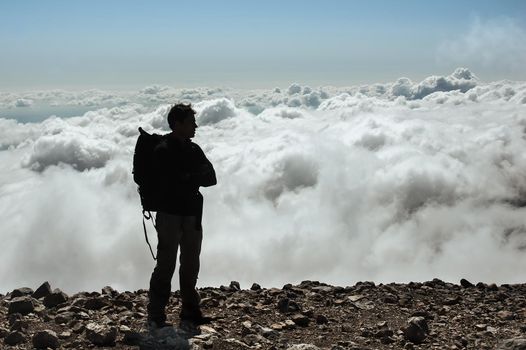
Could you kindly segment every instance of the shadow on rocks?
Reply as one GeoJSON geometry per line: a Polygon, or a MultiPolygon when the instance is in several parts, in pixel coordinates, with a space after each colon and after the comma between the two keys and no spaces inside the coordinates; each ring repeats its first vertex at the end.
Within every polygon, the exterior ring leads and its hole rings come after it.
{"type": "Polygon", "coordinates": [[[129,334],[128,338],[125,342],[129,345],[139,346],[139,350],[186,350],[191,348],[188,339],[194,335],[174,327],[164,327],[151,332],[135,333],[129,334]]]}

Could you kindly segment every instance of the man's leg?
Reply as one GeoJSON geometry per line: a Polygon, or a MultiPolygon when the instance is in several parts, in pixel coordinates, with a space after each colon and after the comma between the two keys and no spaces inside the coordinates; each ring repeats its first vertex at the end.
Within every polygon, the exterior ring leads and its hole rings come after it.
{"type": "Polygon", "coordinates": [[[182,235],[182,217],[159,212],[158,211],[156,225],[158,235],[157,256],[157,263],[151,276],[150,282],[148,310],[148,319],[160,324],[166,321],[165,307],[168,303],[171,292],[171,282],[175,268],[179,241],[182,235]]]}
{"type": "Polygon", "coordinates": [[[189,217],[183,217],[183,233],[180,242],[180,266],[179,270],[180,280],[180,289],[182,301],[181,319],[188,319],[199,318],[202,316],[199,308],[200,298],[196,289],[196,285],[200,266],[200,257],[202,237],[202,229],[196,229],[195,217],[191,216],[189,217]]]}

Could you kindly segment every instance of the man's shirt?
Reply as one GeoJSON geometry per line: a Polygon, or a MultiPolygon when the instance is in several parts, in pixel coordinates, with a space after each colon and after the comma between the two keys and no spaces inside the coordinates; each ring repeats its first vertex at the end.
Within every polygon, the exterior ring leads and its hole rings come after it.
{"type": "Polygon", "coordinates": [[[182,142],[175,138],[166,135],[154,151],[154,164],[159,183],[158,186],[162,211],[170,214],[188,216],[200,216],[202,211],[202,197],[199,191],[199,186],[211,186],[217,183],[215,172],[212,165],[198,145],[188,140],[182,142]]]}

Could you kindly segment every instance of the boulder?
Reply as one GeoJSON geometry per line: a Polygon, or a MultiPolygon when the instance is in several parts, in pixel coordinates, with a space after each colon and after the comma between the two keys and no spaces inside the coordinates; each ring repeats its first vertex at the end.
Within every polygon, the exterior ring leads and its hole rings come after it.
{"type": "Polygon", "coordinates": [[[56,333],[51,330],[44,330],[40,331],[33,335],[32,342],[33,346],[37,349],[46,349],[48,348],[55,349],[59,347],[59,340],[56,333]]]}
{"type": "Polygon", "coordinates": [[[412,317],[407,321],[408,325],[403,330],[404,338],[409,341],[415,344],[419,344],[423,342],[426,337],[429,330],[427,323],[424,317],[416,316],[418,317],[412,317]]]}
{"type": "Polygon", "coordinates": [[[46,281],[38,288],[37,289],[32,295],[33,298],[38,299],[45,297],[51,294],[52,292],[50,284],[46,281]]]}
{"type": "Polygon", "coordinates": [[[43,302],[44,304],[47,308],[51,308],[66,302],[68,299],[68,295],[63,292],[59,289],[57,288],[50,294],[45,297],[43,302]]]}
{"type": "Polygon", "coordinates": [[[20,297],[16,297],[12,299],[9,305],[8,312],[8,314],[12,314],[17,313],[24,315],[26,315],[34,311],[34,307],[35,307],[33,300],[30,296],[22,296],[20,297]]]}

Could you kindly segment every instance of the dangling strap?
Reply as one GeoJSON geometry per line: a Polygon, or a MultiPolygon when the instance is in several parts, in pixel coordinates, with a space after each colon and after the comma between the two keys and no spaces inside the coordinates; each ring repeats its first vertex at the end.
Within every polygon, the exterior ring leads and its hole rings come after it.
{"type": "Polygon", "coordinates": [[[154,254],[150,243],[149,242],[145,223],[145,219],[147,220],[151,219],[155,229],[156,227],[156,225],[153,217],[151,213],[151,212],[143,210],[143,225],[145,236],[146,241],[148,245],[152,256],[154,260],[158,260],[157,259],[154,254]]]}

